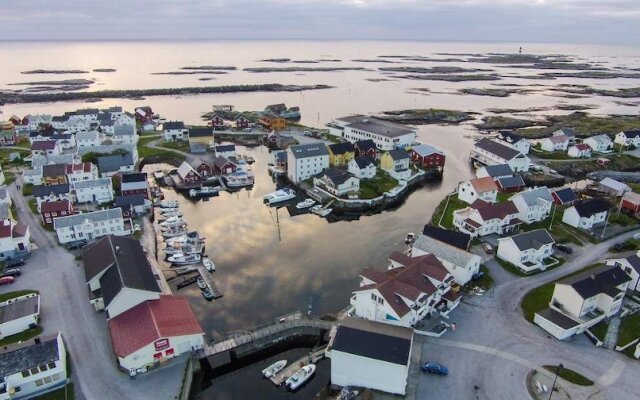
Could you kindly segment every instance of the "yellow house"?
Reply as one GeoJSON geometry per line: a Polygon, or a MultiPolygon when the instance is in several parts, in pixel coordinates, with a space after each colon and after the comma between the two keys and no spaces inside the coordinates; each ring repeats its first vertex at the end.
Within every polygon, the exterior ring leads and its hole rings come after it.
{"type": "Polygon", "coordinates": [[[390,174],[394,178],[399,180],[402,179],[408,179],[411,175],[411,171],[409,168],[410,157],[406,150],[402,149],[394,149],[383,154],[380,159],[380,168],[390,174]]]}
{"type": "Polygon", "coordinates": [[[287,121],[285,118],[269,113],[267,113],[260,118],[259,122],[265,129],[270,130],[279,131],[287,129],[287,121]]]}
{"type": "Polygon", "coordinates": [[[355,158],[355,150],[352,143],[345,142],[343,143],[332,144],[328,146],[330,166],[346,166],[351,160],[355,158]]]}

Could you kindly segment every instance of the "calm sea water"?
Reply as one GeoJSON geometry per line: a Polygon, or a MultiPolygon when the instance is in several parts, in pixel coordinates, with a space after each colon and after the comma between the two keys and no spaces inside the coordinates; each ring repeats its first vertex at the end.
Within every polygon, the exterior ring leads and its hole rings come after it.
{"type": "MultiPolygon", "coordinates": [[[[423,43],[419,42],[369,42],[229,41],[225,42],[196,42],[0,43],[0,57],[3,61],[0,89],[16,89],[10,83],[40,80],[83,78],[96,79],[92,90],[262,83],[305,84],[330,84],[334,89],[296,93],[262,93],[152,97],[143,101],[112,99],[90,104],[77,102],[2,106],[3,114],[58,113],[82,107],[121,105],[130,110],[137,105],[148,105],[168,119],[180,119],[193,124],[215,104],[234,104],[238,110],[258,110],[269,104],[282,102],[301,107],[303,124],[319,127],[336,117],[354,113],[368,113],[407,108],[444,108],[482,112],[489,108],[551,107],[560,103],[597,105],[596,113],[637,113],[639,108],[617,104],[615,98],[597,97],[577,99],[566,99],[550,96],[550,92],[497,98],[459,95],[456,90],[467,87],[491,87],[495,84],[545,85],[580,84],[611,88],[639,86],[640,79],[595,80],[585,79],[563,79],[540,81],[512,77],[494,82],[445,82],[398,80],[375,82],[367,80],[385,77],[376,68],[389,65],[420,66],[459,65],[465,67],[494,68],[490,65],[422,62],[397,64],[357,63],[349,60],[389,55],[436,56],[438,52],[461,53],[514,52],[521,44],[423,43]],[[363,71],[254,74],[240,70],[245,67],[288,65],[261,62],[257,60],[287,56],[293,60],[340,59],[344,61],[290,65],[315,66],[362,66],[371,70],[363,71]],[[153,72],[177,71],[181,66],[230,65],[240,69],[224,75],[211,75],[212,81],[198,81],[198,75],[149,75],[153,72]],[[21,71],[39,69],[73,69],[116,68],[118,72],[78,75],[23,75],[21,71]],[[415,94],[411,88],[427,88],[431,93],[415,94]]],[[[440,147],[448,155],[442,182],[428,185],[412,194],[400,208],[354,221],[330,223],[312,214],[290,216],[286,208],[276,210],[262,204],[262,196],[274,190],[274,183],[266,171],[269,150],[263,147],[238,150],[255,158],[256,184],[252,190],[222,194],[208,202],[193,203],[168,190],[167,198],[180,198],[189,225],[207,237],[207,253],[214,258],[217,268],[215,277],[225,297],[209,303],[203,300],[197,288],[184,289],[178,293],[189,297],[207,332],[217,340],[230,331],[247,329],[294,310],[309,310],[315,316],[338,311],[347,306],[351,292],[358,284],[358,272],[367,265],[383,267],[390,252],[404,247],[403,240],[407,232],[418,232],[431,216],[435,207],[460,181],[472,177],[473,173],[467,159],[473,141],[465,136],[475,132],[469,124],[458,126],[421,126],[418,131],[419,140],[440,147]]],[[[635,48],[527,44],[523,51],[540,54],[561,53],[613,67],[640,67],[640,50],[635,48]]],[[[268,385],[257,386],[260,365],[216,380],[205,398],[253,398],[258,387],[263,398],[280,398],[286,395],[268,385]]],[[[538,72],[519,69],[497,68],[500,73],[531,74],[538,72]]],[[[316,386],[304,390],[294,397],[308,398],[316,386]]],[[[326,372],[315,378],[325,383],[326,372]]]]}

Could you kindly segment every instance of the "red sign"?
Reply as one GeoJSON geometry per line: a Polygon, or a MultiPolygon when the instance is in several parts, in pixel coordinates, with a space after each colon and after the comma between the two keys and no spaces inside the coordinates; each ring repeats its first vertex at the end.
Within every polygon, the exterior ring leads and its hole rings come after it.
{"type": "Polygon", "coordinates": [[[161,339],[154,342],[154,346],[156,351],[160,351],[169,348],[169,339],[161,339]]]}

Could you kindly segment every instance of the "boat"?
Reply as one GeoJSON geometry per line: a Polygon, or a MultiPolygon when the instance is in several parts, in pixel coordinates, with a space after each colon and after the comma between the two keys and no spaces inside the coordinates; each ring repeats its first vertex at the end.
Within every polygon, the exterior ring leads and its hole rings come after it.
{"type": "Polygon", "coordinates": [[[280,360],[270,365],[266,368],[262,370],[262,374],[265,378],[269,378],[275,375],[283,369],[284,369],[287,364],[287,360],[280,360]]]}
{"type": "Polygon", "coordinates": [[[186,224],[186,221],[180,216],[172,216],[159,223],[160,227],[174,226],[178,226],[182,224],[186,224]]]}
{"type": "Polygon", "coordinates": [[[200,289],[206,289],[208,286],[204,279],[203,280],[202,276],[198,276],[196,283],[200,289]]]}
{"type": "Polygon", "coordinates": [[[199,236],[198,231],[190,231],[192,232],[185,233],[166,240],[167,245],[174,247],[178,244],[195,243],[203,243],[205,240],[205,238],[199,236]]]}
{"type": "Polygon", "coordinates": [[[161,233],[162,232],[164,232],[174,230],[186,229],[186,227],[187,223],[185,221],[181,221],[183,222],[175,223],[165,226],[160,226],[161,233]]]}
{"type": "Polygon", "coordinates": [[[162,232],[162,235],[165,239],[177,237],[187,233],[186,229],[171,229],[166,231],[162,232]]]}
{"type": "Polygon", "coordinates": [[[271,204],[290,200],[295,198],[296,196],[295,192],[289,188],[284,188],[268,194],[263,197],[264,202],[271,204]]]}
{"type": "Polygon", "coordinates": [[[285,381],[285,387],[289,390],[294,391],[300,387],[312,377],[315,372],[316,368],[315,364],[310,364],[303,367],[285,381]]]}
{"type": "Polygon", "coordinates": [[[203,186],[202,188],[198,189],[191,189],[189,192],[189,196],[193,198],[196,198],[209,197],[217,195],[219,191],[219,189],[214,187],[203,186]]]}
{"type": "Polygon", "coordinates": [[[321,205],[317,205],[313,207],[312,207],[310,211],[313,213],[322,217],[326,217],[328,215],[332,212],[332,209],[330,208],[323,208],[323,206],[321,205]]]}
{"type": "Polygon", "coordinates": [[[168,246],[163,249],[166,255],[185,254],[189,255],[194,254],[201,254],[202,250],[200,246],[186,245],[182,246],[168,246]]]}
{"type": "Polygon", "coordinates": [[[183,215],[184,214],[180,211],[173,211],[169,212],[166,212],[161,214],[160,220],[163,221],[173,217],[182,217],[183,215]]]}
{"type": "Polygon", "coordinates": [[[408,244],[412,243],[415,239],[416,237],[415,233],[408,233],[405,239],[405,243],[408,244]]]}
{"type": "Polygon", "coordinates": [[[315,202],[313,199],[309,198],[308,198],[303,201],[296,204],[296,208],[299,209],[309,208],[315,204],[315,202]]]}
{"type": "Polygon", "coordinates": [[[201,258],[201,254],[189,254],[179,253],[170,256],[167,260],[169,262],[176,265],[185,265],[192,264],[200,262],[201,258]]]}
{"type": "Polygon", "coordinates": [[[248,164],[253,164],[255,161],[255,159],[251,156],[245,155],[244,158],[248,164]]]}
{"type": "Polygon", "coordinates": [[[177,208],[179,205],[177,200],[163,200],[158,203],[159,207],[164,208],[177,208]]]}
{"type": "Polygon", "coordinates": [[[160,209],[160,213],[165,216],[169,214],[173,214],[174,213],[179,212],[179,208],[175,207],[171,207],[169,208],[162,208],[160,209]]]}
{"type": "Polygon", "coordinates": [[[214,296],[210,289],[208,287],[204,289],[201,289],[201,292],[203,296],[206,300],[210,301],[214,299],[214,296]]]}
{"type": "Polygon", "coordinates": [[[254,177],[250,175],[245,172],[236,172],[236,173],[224,176],[225,184],[226,182],[227,187],[232,188],[239,188],[248,186],[252,186],[254,183],[254,177]]]}
{"type": "Polygon", "coordinates": [[[215,266],[212,260],[205,256],[205,257],[202,258],[202,261],[203,265],[206,269],[210,273],[215,271],[215,266]]]}

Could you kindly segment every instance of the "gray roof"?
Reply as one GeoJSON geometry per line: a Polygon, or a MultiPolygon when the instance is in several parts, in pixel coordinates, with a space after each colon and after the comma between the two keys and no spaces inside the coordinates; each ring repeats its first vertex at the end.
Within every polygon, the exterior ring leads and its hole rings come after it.
{"type": "Polygon", "coordinates": [[[636,254],[634,254],[630,256],[625,258],[630,265],[634,270],[640,274],[640,257],[636,254]]]}
{"type": "Polygon", "coordinates": [[[553,132],[553,135],[562,135],[566,136],[570,138],[575,138],[576,134],[575,130],[571,128],[563,128],[553,132]]]}
{"type": "Polygon", "coordinates": [[[444,242],[422,234],[417,236],[412,247],[434,255],[438,258],[458,266],[463,266],[468,264],[472,260],[480,256],[475,255],[450,244],[444,242]]]}
{"type": "Polygon", "coordinates": [[[583,142],[586,140],[593,140],[598,143],[603,144],[607,144],[612,142],[611,138],[607,135],[605,134],[602,134],[598,135],[592,136],[583,140],[583,142]]]}
{"type": "Polygon", "coordinates": [[[134,164],[132,153],[128,153],[123,155],[116,155],[102,156],[97,159],[98,164],[98,168],[101,173],[118,171],[122,166],[128,166],[134,164]]]}
{"type": "Polygon", "coordinates": [[[99,136],[99,132],[95,131],[82,131],[84,132],[80,132],[76,133],[76,140],[80,140],[97,139],[99,136]]]}
{"type": "Polygon", "coordinates": [[[335,168],[326,168],[323,173],[329,180],[333,182],[333,184],[337,186],[342,184],[354,176],[352,174],[343,170],[335,168]]]}
{"type": "Polygon", "coordinates": [[[323,143],[311,143],[313,144],[293,145],[289,147],[289,148],[295,158],[300,159],[304,158],[329,155],[328,151],[326,147],[323,143]]]}
{"type": "Polygon", "coordinates": [[[70,185],[67,183],[61,184],[45,186],[43,185],[34,186],[32,192],[34,197],[41,197],[48,196],[52,194],[55,195],[59,195],[69,193],[70,189],[70,185]]]}
{"type": "Polygon", "coordinates": [[[73,184],[73,188],[77,190],[78,189],[83,189],[107,186],[111,184],[111,178],[98,178],[100,179],[95,179],[78,181],[73,184]]]}
{"type": "Polygon", "coordinates": [[[415,133],[415,130],[409,127],[396,123],[382,120],[372,117],[359,115],[357,116],[353,116],[341,118],[339,120],[347,122],[349,127],[363,131],[390,138],[394,138],[408,134],[415,133]]]}
{"type": "Polygon", "coordinates": [[[525,186],[525,184],[521,176],[517,175],[515,176],[507,177],[503,177],[497,178],[497,184],[498,182],[500,188],[504,189],[513,188],[520,188],[525,186]]]}
{"type": "Polygon", "coordinates": [[[536,313],[543,318],[566,330],[567,330],[580,325],[580,323],[567,316],[552,309],[548,308],[536,313]]]}
{"type": "Polygon", "coordinates": [[[519,151],[513,148],[498,142],[491,140],[492,139],[483,138],[475,144],[475,146],[486,151],[491,153],[505,160],[511,160],[517,157],[522,155],[519,151]]]}
{"type": "Polygon", "coordinates": [[[6,377],[34,367],[56,361],[60,359],[57,336],[31,339],[20,344],[11,345],[4,349],[0,350],[0,377],[6,377]]]}
{"type": "Polygon", "coordinates": [[[212,128],[189,128],[189,137],[209,137],[213,138],[213,132],[212,128]]]}
{"type": "Polygon", "coordinates": [[[518,193],[511,197],[511,199],[519,196],[523,198],[527,206],[533,206],[537,205],[538,199],[542,199],[551,203],[553,202],[553,198],[550,191],[547,187],[540,187],[526,190],[518,193]]]}
{"type": "Polygon", "coordinates": [[[140,206],[145,204],[145,197],[142,195],[130,195],[126,196],[120,196],[116,197],[114,205],[115,207],[124,208],[128,208],[132,206],[140,206]]]}
{"type": "Polygon", "coordinates": [[[553,237],[548,233],[546,229],[538,229],[532,231],[521,233],[502,240],[506,240],[511,239],[515,243],[519,250],[523,251],[529,249],[533,249],[538,250],[545,245],[551,244],[555,243],[553,237]]]}
{"type": "Polygon", "coordinates": [[[616,287],[632,279],[618,266],[605,266],[593,268],[581,273],[562,280],[558,283],[572,286],[577,293],[585,300],[601,293],[604,293],[612,297],[614,297],[621,291],[616,287]]]}
{"type": "Polygon", "coordinates": [[[125,144],[112,144],[110,145],[88,146],[79,147],[77,151],[79,156],[81,157],[88,153],[93,153],[108,154],[113,152],[117,150],[123,150],[129,153],[133,153],[135,149],[135,145],[125,144]]]}
{"type": "Polygon", "coordinates": [[[389,151],[388,152],[388,153],[394,161],[398,161],[409,158],[409,154],[406,150],[402,149],[394,149],[389,151]]]}
{"type": "Polygon", "coordinates": [[[113,135],[116,136],[131,136],[135,135],[135,128],[133,125],[127,124],[117,124],[119,125],[114,125],[114,131],[113,135]]]}
{"type": "Polygon", "coordinates": [[[41,167],[48,164],[70,164],[74,162],[74,154],[61,154],[59,155],[49,155],[45,156],[41,155],[33,155],[31,164],[33,168],[41,167]]]}
{"type": "Polygon", "coordinates": [[[122,210],[118,207],[113,209],[109,209],[67,216],[54,219],[54,229],[76,226],[81,224],[88,220],[93,223],[103,221],[114,219],[122,219],[122,210]]]}
{"type": "Polygon", "coordinates": [[[39,313],[39,295],[33,296],[12,301],[0,307],[0,324],[27,316],[39,313]]]}
{"type": "Polygon", "coordinates": [[[500,164],[496,165],[490,165],[482,167],[486,170],[488,176],[492,177],[496,177],[513,175],[513,171],[509,165],[507,164],[500,164]]]}
{"type": "Polygon", "coordinates": [[[180,121],[169,121],[163,123],[163,130],[172,130],[185,129],[185,127],[184,122],[180,121]]]}
{"type": "Polygon", "coordinates": [[[353,160],[357,165],[360,169],[366,168],[371,165],[375,165],[375,161],[372,157],[368,156],[360,156],[353,159],[353,160]]]}

